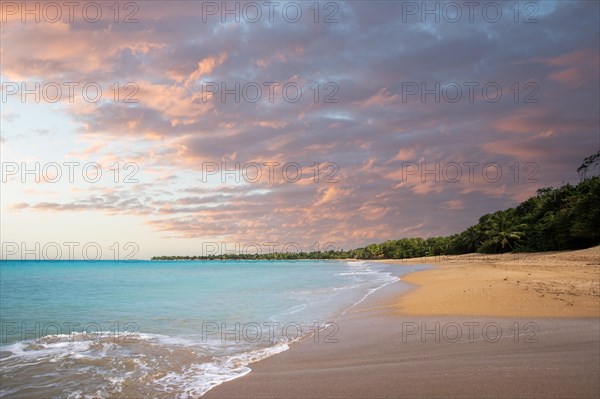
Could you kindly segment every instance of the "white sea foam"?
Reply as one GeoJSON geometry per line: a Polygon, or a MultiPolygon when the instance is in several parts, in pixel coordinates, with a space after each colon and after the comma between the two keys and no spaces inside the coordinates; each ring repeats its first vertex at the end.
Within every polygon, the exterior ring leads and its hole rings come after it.
{"type": "Polygon", "coordinates": [[[363,266],[367,265],[368,264],[364,261],[360,261],[356,260],[358,261],[349,261],[345,262],[348,263],[346,264],[352,267],[363,266]]]}
{"type": "Polygon", "coordinates": [[[245,375],[251,371],[248,365],[276,354],[285,351],[290,347],[286,344],[280,344],[266,348],[217,359],[207,363],[194,364],[187,370],[182,373],[177,373],[171,372],[154,382],[160,385],[160,390],[168,392],[176,391],[180,391],[178,398],[185,399],[197,397],[202,395],[211,389],[223,383],[245,375]]]}
{"type": "Polygon", "coordinates": [[[348,272],[338,273],[337,275],[341,276],[354,275],[367,275],[378,274],[379,272],[371,270],[366,270],[364,271],[358,271],[348,272]]]}
{"type": "MultiPolygon", "coordinates": [[[[110,397],[119,396],[126,381],[134,375],[142,376],[154,370],[155,359],[143,352],[146,345],[161,348],[163,354],[158,356],[163,367],[170,362],[163,359],[169,357],[175,348],[180,348],[180,354],[187,353],[192,350],[198,362],[189,364],[182,369],[176,368],[168,372],[162,377],[148,382],[155,385],[156,391],[164,392],[167,397],[194,398],[202,395],[212,388],[225,382],[242,376],[251,371],[247,365],[289,349],[287,342],[278,342],[269,347],[252,349],[248,346],[245,350],[241,346],[216,340],[201,342],[192,338],[169,336],[161,334],[139,333],[134,337],[142,347],[133,352],[128,345],[96,340],[83,340],[80,335],[76,341],[70,336],[61,338],[71,340],[55,342],[56,337],[44,337],[40,339],[19,342],[3,347],[4,351],[11,352],[9,356],[2,358],[2,370],[7,375],[19,370],[46,363],[57,363],[60,369],[68,364],[72,372],[76,375],[89,372],[102,377],[104,382],[101,387],[94,388],[93,392],[77,389],[66,392],[68,398],[77,399],[110,397]],[[124,372],[125,362],[136,367],[134,371],[124,372]],[[100,365],[88,366],[90,360],[106,360],[100,365]],[[213,348],[213,355],[209,357],[201,355],[210,352],[205,348],[213,348]]],[[[19,388],[3,387],[0,396],[12,394],[19,392],[19,388]]]]}
{"type": "Polygon", "coordinates": [[[363,268],[363,271],[353,272],[347,272],[343,275],[346,275],[377,274],[381,276],[378,281],[379,285],[375,287],[369,289],[361,298],[349,307],[344,310],[340,315],[343,315],[363,302],[372,294],[378,290],[392,283],[396,282],[400,280],[400,278],[394,276],[393,277],[391,273],[374,270],[364,261],[348,261],[347,264],[353,268],[359,267],[363,268]]]}

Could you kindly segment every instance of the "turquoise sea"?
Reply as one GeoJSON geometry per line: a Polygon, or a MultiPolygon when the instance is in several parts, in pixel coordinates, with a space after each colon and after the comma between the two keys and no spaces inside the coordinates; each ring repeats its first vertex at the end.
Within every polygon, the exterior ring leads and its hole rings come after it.
{"type": "MultiPolygon", "coordinates": [[[[290,342],[319,331],[319,340],[336,342],[336,319],[376,290],[397,280],[400,273],[389,266],[364,262],[320,261],[139,261],[132,262],[37,261],[1,261],[0,266],[0,360],[2,397],[60,397],[71,398],[104,397],[187,398],[198,397],[216,385],[248,373],[249,364],[285,350],[290,342]]],[[[414,271],[418,267],[401,267],[402,272],[414,271]]]]}

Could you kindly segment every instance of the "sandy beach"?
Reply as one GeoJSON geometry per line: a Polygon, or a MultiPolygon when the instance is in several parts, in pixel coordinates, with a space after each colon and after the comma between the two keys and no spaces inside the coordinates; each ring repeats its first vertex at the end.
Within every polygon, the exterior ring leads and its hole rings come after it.
{"type": "Polygon", "coordinates": [[[333,337],[337,342],[324,342],[325,334],[298,342],[287,351],[251,365],[252,373],[221,385],[205,394],[207,398],[428,398],[436,397],[521,398],[597,398],[600,394],[600,347],[599,246],[586,250],[555,253],[491,256],[472,255],[432,259],[426,258],[400,262],[389,261],[391,270],[413,264],[432,264],[434,268],[404,276],[403,281],[386,286],[337,321],[338,330],[333,337]],[[406,293],[407,281],[417,286],[406,293]]]}
{"type": "Polygon", "coordinates": [[[405,295],[398,296],[396,303],[392,308],[399,314],[420,315],[469,315],[525,317],[600,317],[600,246],[583,250],[539,253],[489,255],[472,254],[468,255],[410,259],[402,262],[406,264],[431,264],[436,268],[404,276],[403,280],[419,287],[405,295]]]}

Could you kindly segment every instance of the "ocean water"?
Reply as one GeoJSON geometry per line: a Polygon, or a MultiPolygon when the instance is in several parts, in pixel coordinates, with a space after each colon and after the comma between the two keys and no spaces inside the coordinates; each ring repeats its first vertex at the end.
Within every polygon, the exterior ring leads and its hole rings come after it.
{"type": "Polygon", "coordinates": [[[178,261],[94,262],[72,261],[41,262],[1,261],[0,266],[0,397],[40,397],[89,398],[117,397],[148,398],[192,398],[200,396],[215,386],[250,372],[249,364],[285,350],[291,342],[310,335],[324,344],[335,341],[337,318],[374,291],[399,279],[386,266],[364,262],[314,261],[178,261]]]}

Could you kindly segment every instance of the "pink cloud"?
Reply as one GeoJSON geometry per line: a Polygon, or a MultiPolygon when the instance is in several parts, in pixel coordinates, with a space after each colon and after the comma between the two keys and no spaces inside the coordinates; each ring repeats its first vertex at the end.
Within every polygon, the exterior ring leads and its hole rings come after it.
{"type": "Polygon", "coordinates": [[[576,67],[572,67],[567,69],[557,72],[551,74],[550,78],[568,87],[573,88],[580,87],[584,85],[586,81],[586,75],[584,71],[580,68],[576,67]]]}
{"type": "MultiPolygon", "coordinates": [[[[483,213],[510,206],[535,191],[537,184],[447,182],[423,181],[418,174],[403,182],[402,162],[500,162],[504,165],[529,162],[540,164],[540,185],[551,185],[578,178],[574,170],[598,143],[597,92],[598,70],[597,34],[569,28],[585,22],[587,26],[597,26],[597,18],[580,4],[556,6],[569,8],[572,21],[555,22],[558,12],[544,22],[554,38],[532,35],[528,25],[468,25],[469,35],[452,24],[438,24],[436,38],[397,20],[398,3],[381,3],[387,12],[362,2],[339,3],[348,20],[335,24],[300,23],[268,26],[207,23],[184,2],[144,2],[143,17],[136,26],[123,24],[23,25],[12,20],[1,27],[3,73],[10,79],[97,80],[108,86],[115,80],[138,83],[137,103],[68,104],[65,114],[77,128],[79,151],[70,145],[65,151],[68,157],[97,158],[104,164],[125,160],[138,163],[147,181],[124,189],[71,190],[59,201],[12,201],[27,212],[98,212],[114,215],[137,215],[151,228],[170,236],[317,241],[336,240],[347,247],[411,235],[456,233],[483,213]],[[279,174],[274,181],[238,186],[198,184],[200,165],[204,162],[299,162],[304,167],[332,162],[339,166],[339,184],[315,183],[310,171],[297,183],[286,183],[279,174]],[[509,100],[496,103],[402,103],[402,82],[409,81],[501,81],[509,100]],[[289,103],[277,92],[274,102],[223,102],[217,97],[202,97],[201,82],[209,78],[219,82],[254,81],[294,81],[304,86],[303,102],[289,103]],[[507,84],[534,80],[540,84],[539,104],[513,103],[507,84]],[[339,85],[338,103],[314,102],[309,85],[333,80],[339,85]],[[531,39],[514,46],[501,45],[522,36],[531,39]]],[[[17,134],[8,141],[19,144],[17,134]]]]}

